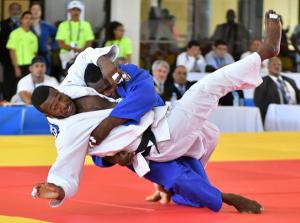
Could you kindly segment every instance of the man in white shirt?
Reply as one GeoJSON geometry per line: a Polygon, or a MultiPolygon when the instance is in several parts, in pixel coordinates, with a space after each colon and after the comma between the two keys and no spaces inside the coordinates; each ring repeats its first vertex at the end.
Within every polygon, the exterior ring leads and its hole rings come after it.
{"type": "Polygon", "coordinates": [[[39,56],[35,56],[37,57],[34,57],[30,66],[29,69],[31,73],[22,78],[18,83],[17,87],[16,100],[15,102],[18,103],[31,104],[31,97],[32,93],[36,87],[43,85],[50,86],[55,88],[59,85],[56,79],[45,74],[46,68],[46,62],[43,57],[39,56]]]}
{"type": "Polygon", "coordinates": [[[300,92],[294,80],[285,76],[281,74],[282,68],[281,60],[277,57],[269,58],[268,68],[269,74],[263,78],[263,82],[260,86],[255,89],[254,98],[255,103],[260,109],[262,117],[264,121],[269,104],[273,103],[276,104],[299,104],[300,100],[300,92]]]}
{"type": "MultiPolygon", "coordinates": [[[[49,173],[46,186],[39,184],[34,193],[43,198],[57,198],[56,202],[60,203],[64,198],[73,196],[77,190],[84,160],[86,154],[102,156],[111,156],[122,150],[130,152],[136,151],[141,141],[141,136],[150,125],[156,139],[159,150],[151,149],[146,158],[153,161],[162,162],[176,159],[184,155],[196,158],[206,163],[211,154],[217,143],[218,131],[212,124],[206,121],[209,115],[217,106],[219,98],[228,92],[233,90],[256,86],[262,82],[259,73],[261,60],[278,54],[281,30],[279,19],[267,19],[270,13],[266,13],[266,37],[262,49],[243,60],[219,70],[213,75],[209,75],[191,87],[173,109],[167,113],[166,106],[157,107],[145,114],[138,125],[120,126],[112,130],[108,137],[99,145],[93,148],[87,148],[89,136],[93,130],[111,111],[112,101],[106,100],[108,104],[107,108],[101,111],[95,110],[91,106],[91,112],[77,114],[75,102],[65,95],[53,89],[45,93],[39,104],[39,108],[50,117],[66,117],[62,119],[49,119],[53,132],[56,136],[56,143],[58,150],[58,158],[49,173]],[[75,135],[70,129],[81,131],[80,135],[75,135]]],[[[67,84],[73,80],[66,80],[65,84],[61,90],[68,91],[69,96],[83,100],[83,96],[99,95],[96,100],[109,99],[99,94],[92,89],[69,85],[66,89],[67,84]]],[[[137,173],[139,168],[145,170],[144,158],[137,154],[136,161],[137,173]]],[[[97,62],[94,56],[86,57],[82,56],[79,60],[87,59],[82,63],[97,62]]],[[[87,66],[73,66],[75,72],[79,72],[87,66]]],[[[216,211],[220,209],[220,202],[215,206],[210,208],[216,211]]],[[[99,59],[99,53],[94,55],[99,59]]],[[[255,208],[262,208],[254,204],[255,208]]],[[[227,200],[222,197],[222,201],[227,200]]],[[[150,144],[151,148],[155,146],[150,144]]]]}
{"type": "Polygon", "coordinates": [[[223,67],[234,62],[234,60],[232,56],[228,53],[227,43],[225,41],[221,40],[216,40],[213,46],[213,50],[206,54],[205,59],[207,64],[210,65],[216,69],[222,68],[223,67]]]}
{"type": "Polygon", "coordinates": [[[188,73],[189,72],[205,72],[205,68],[206,64],[204,57],[201,55],[201,51],[200,44],[199,45],[198,41],[193,41],[193,40],[188,43],[188,44],[186,52],[183,52],[177,56],[176,65],[177,66],[182,65],[186,67],[188,73]]]}

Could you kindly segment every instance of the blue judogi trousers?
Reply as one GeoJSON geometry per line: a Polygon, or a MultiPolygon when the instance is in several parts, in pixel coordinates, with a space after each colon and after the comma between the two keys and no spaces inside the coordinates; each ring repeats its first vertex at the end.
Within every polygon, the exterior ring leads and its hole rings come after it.
{"type": "MultiPolygon", "coordinates": [[[[158,162],[150,161],[149,163],[150,171],[143,177],[164,187],[165,190],[171,192],[172,196],[172,200],[179,205],[183,205],[197,207],[206,207],[216,212],[220,210],[222,206],[222,201],[221,192],[215,187],[210,183],[203,166],[199,160],[189,157],[181,157],[175,160],[167,162],[158,162]]],[[[101,158],[94,155],[93,160],[96,166],[104,167],[103,163],[101,158]]],[[[133,171],[134,171],[133,166],[127,167],[133,171]]]]}

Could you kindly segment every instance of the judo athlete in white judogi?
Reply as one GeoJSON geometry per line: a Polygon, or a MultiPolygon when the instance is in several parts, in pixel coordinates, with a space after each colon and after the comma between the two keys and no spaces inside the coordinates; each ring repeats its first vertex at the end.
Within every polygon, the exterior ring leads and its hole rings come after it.
{"type": "MultiPolygon", "coordinates": [[[[159,151],[152,149],[146,159],[151,161],[162,162],[174,160],[184,156],[188,156],[200,160],[205,164],[216,145],[218,136],[218,131],[216,127],[207,121],[208,116],[217,107],[219,98],[231,91],[256,87],[262,82],[259,72],[262,59],[259,54],[255,53],[242,60],[214,72],[192,86],[170,111],[167,106],[156,107],[144,115],[138,125],[120,126],[112,130],[106,139],[98,146],[88,149],[88,143],[90,134],[101,121],[111,113],[112,109],[82,113],[74,115],[65,119],[49,119],[56,136],[56,144],[58,151],[58,158],[49,173],[47,181],[61,187],[67,198],[73,196],[77,190],[84,160],[86,153],[103,157],[113,155],[121,150],[135,151],[139,146],[143,132],[150,126],[156,138],[159,151]],[[70,129],[80,129],[81,133],[77,135],[70,133],[70,129]]],[[[221,192],[203,179],[207,179],[202,165],[198,161],[195,167],[191,163],[179,166],[174,165],[175,170],[168,177],[175,177],[166,181],[166,174],[155,182],[163,186],[167,190],[171,190],[176,196],[172,199],[179,203],[189,203],[193,206],[205,206],[215,211],[220,210],[222,203],[221,192]],[[195,179],[194,184],[190,185],[188,193],[182,193],[180,185],[191,179],[195,179]],[[186,169],[190,170],[186,176],[182,174],[186,169]]],[[[72,98],[81,97],[85,95],[98,95],[93,89],[69,85],[67,90],[63,84],[61,90],[72,98]]],[[[135,170],[139,175],[143,175],[150,171],[144,156],[137,155],[134,165],[135,170]]],[[[91,62],[95,63],[94,56],[87,56],[84,67],[91,62]]],[[[74,66],[75,71],[82,68],[74,66]]],[[[150,162],[150,168],[153,172],[152,166],[150,162]]]]}

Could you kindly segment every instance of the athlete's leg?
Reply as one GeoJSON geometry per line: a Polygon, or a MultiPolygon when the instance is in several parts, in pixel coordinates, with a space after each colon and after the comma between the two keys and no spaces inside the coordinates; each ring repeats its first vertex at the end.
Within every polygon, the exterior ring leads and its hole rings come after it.
{"type": "MultiPolygon", "coordinates": [[[[156,161],[155,156],[159,156],[160,160],[163,161],[165,160],[160,158],[173,159],[186,155],[195,142],[195,137],[200,139],[199,145],[203,144],[205,139],[202,140],[203,137],[199,136],[209,116],[217,107],[219,98],[231,91],[248,88],[253,88],[259,85],[262,81],[260,74],[261,61],[267,58],[277,55],[281,36],[281,25],[278,19],[269,19],[268,17],[270,13],[268,12],[265,19],[265,39],[259,52],[251,54],[251,55],[241,60],[220,69],[206,76],[191,87],[178,102],[170,112],[167,118],[171,136],[170,140],[159,143],[159,147],[164,148],[165,149],[160,156],[154,152],[154,154],[151,153],[151,159],[156,161]]],[[[204,154],[199,154],[199,159],[204,154]]]]}
{"type": "Polygon", "coordinates": [[[145,178],[162,186],[167,191],[171,192],[173,201],[179,204],[197,207],[204,206],[214,211],[218,211],[222,205],[222,201],[221,192],[216,188],[210,184],[206,175],[203,167],[196,172],[191,166],[187,164],[188,160],[194,160],[194,164],[199,163],[198,167],[202,166],[199,161],[192,158],[183,157],[174,161],[166,162],[152,162],[151,160],[149,164],[151,171],[144,176],[145,178]]]}

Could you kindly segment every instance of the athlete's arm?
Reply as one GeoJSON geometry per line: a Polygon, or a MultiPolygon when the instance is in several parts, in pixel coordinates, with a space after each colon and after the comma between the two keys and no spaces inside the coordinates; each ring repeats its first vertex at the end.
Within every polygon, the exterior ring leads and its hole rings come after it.
{"type": "Polygon", "coordinates": [[[122,166],[127,166],[132,164],[135,153],[133,152],[121,151],[119,152],[113,156],[108,156],[103,158],[103,161],[110,164],[118,164],[122,166]]]}
{"type": "Polygon", "coordinates": [[[110,117],[105,118],[93,131],[91,134],[90,142],[90,146],[92,146],[99,145],[109,134],[112,129],[118,126],[123,124],[129,120],[127,119],[126,119],[114,117],[108,116],[110,117]]]}
{"type": "Polygon", "coordinates": [[[65,196],[65,194],[64,190],[60,187],[52,183],[47,183],[43,182],[35,185],[32,194],[32,196],[37,197],[35,198],[50,199],[63,200],[65,196]]]}
{"type": "Polygon", "coordinates": [[[102,74],[103,74],[103,78],[107,80],[112,86],[115,86],[117,84],[115,80],[111,77],[118,71],[117,66],[112,63],[111,58],[109,55],[103,55],[99,57],[97,61],[97,64],[101,70],[102,74]]]}

